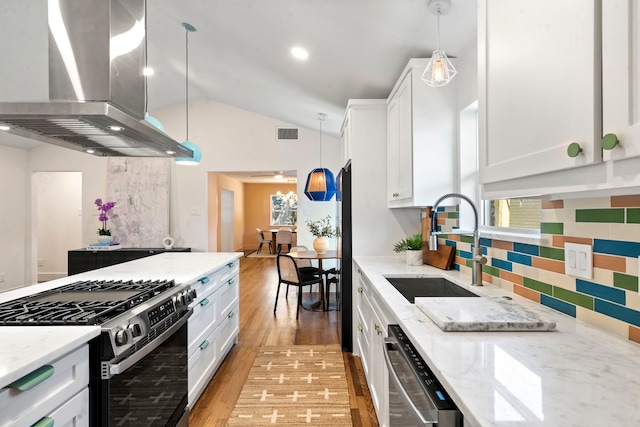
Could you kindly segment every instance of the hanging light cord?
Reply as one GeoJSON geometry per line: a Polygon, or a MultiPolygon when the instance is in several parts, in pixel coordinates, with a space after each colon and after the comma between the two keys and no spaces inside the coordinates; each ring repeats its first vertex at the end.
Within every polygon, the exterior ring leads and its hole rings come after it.
{"type": "Polygon", "coordinates": [[[147,33],[148,29],[147,18],[147,3],[145,0],[144,5],[144,19],[145,37],[144,42],[145,64],[144,82],[145,90],[145,115],[148,114],[148,86],[147,81],[148,83],[148,77],[146,73],[148,69],[148,40],[147,33]]]}
{"type": "Polygon", "coordinates": [[[319,114],[320,134],[320,167],[322,168],[323,163],[322,162],[322,124],[326,117],[327,116],[323,113],[321,113],[319,114]]]}
{"type": "Polygon", "coordinates": [[[190,140],[189,139],[189,30],[185,27],[185,37],[186,43],[185,41],[186,49],[186,83],[185,87],[186,99],[186,141],[190,140]]]}
{"type": "Polygon", "coordinates": [[[440,8],[438,8],[437,13],[437,27],[436,46],[436,50],[439,50],[439,40],[440,22],[440,17],[441,13],[440,8]]]}

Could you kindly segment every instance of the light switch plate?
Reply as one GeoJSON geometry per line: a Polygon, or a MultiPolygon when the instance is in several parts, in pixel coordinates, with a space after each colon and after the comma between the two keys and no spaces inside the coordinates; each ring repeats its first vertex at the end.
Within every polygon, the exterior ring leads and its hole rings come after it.
{"type": "Polygon", "coordinates": [[[592,246],[590,245],[571,243],[565,243],[564,250],[565,248],[565,274],[588,279],[592,279],[593,275],[593,259],[592,246]]]}

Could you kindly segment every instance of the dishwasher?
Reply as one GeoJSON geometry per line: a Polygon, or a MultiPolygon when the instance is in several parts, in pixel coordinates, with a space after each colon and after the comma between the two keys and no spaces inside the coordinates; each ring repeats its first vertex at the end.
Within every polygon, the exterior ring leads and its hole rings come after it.
{"type": "Polygon", "coordinates": [[[384,355],[389,374],[389,427],[419,426],[463,427],[462,415],[447,393],[440,384],[399,325],[388,325],[388,336],[384,341],[384,355]]]}

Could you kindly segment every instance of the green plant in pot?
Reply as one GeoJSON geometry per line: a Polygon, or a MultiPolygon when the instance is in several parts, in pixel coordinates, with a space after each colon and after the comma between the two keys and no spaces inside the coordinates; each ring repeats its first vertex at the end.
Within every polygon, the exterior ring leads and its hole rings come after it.
{"type": "Polygon", "coordinates": [[[423,242],[422,235],[423,234],[419,233],[402,239],[395,244],[393,250],[397,253],[406,252],[407,265],[423,265],[423,259],[422,252],[423,242]]]}
{"type": "Polygon", "coordinates": [[[328,248],[329,244],[328,238],[335,237],[338,235],[338,229],[333,224],[331,220],[331,216],[329,215],[319,220],[307,220],[306,223],[311,234],[316,237],[313,242],[313,246],[315,251],[320,254],[325,253],[328,248]]]}

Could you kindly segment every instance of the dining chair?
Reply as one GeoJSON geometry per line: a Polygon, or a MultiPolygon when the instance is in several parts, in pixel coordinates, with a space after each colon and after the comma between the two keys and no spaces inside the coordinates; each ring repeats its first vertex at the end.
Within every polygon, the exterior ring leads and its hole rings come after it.
{"type": "Polygon", "coordinates": [[[292,234],[291,230],[287,229],[281,229],[276,232],[277,254],[281,253],[282,246],[286,244],[288,246],[288,250],[291,250],[292,246],[292,234]]]}
{"type": "Polygon", "coordinates": [[[281,254],[277,254],[277,267],[279,279],[274,308],[274,315],[276,312],[280,286],[283,283],[298,287],[298,291],[296,315],[296,319],[298,319],[300,307],[302,304],[302,288],[305,286],[311,286],[315,284],[322,286],[323,279],[319,276],[309,275],[302,276],[299,270],[295,259],[289,255],[281,254]]]}
{"type": "Polygon", "coordinates": [[[269,253],[273,252],[272,240],[270,239],[265,239],[263,230],[259,229],[261,228],[256,228],[256,230],[258,237],[259,246],[257,252],[258,253],[260,253],[263,245],[265,243],[267,243],[269,248],[269,253]]]}
{"type": "MultiPolygon", "coordinates": [[[[319,275],[319,269],[313,266],[310,259],[297,259],[296,263],[300,272],[303,277],[307,275],[319,275]]],[[[308,251],[308,247],[301,245],[297,246],[293,246],[290,250],[289,253],[300,251],[308,251]]],[[[287,286],[286,293],[286,298],[288,295],[289,285],[287,286]]],[[[309,292],[311,295],[313,287],[310,287],[309,292]]]]}

